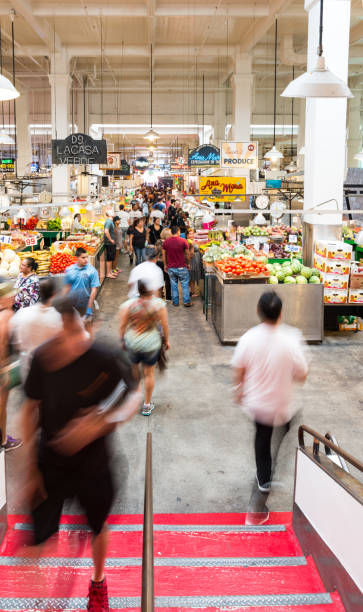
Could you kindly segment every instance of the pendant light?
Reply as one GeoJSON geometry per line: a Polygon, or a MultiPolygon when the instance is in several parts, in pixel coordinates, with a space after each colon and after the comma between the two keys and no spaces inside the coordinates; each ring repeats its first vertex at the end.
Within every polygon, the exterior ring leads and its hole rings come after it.
{"type": "MultiPolygon", "coordinates": [[[[12,84],[9,79],[8,79],[0,73],[0,101],[6,101],[13,100],[19,97],[20,93],[16,90],[15,86],[14,77],[12,84]]],[[[12,28],[12,38],[13,36],[13,21],[15,12],[12,8],[11,14],[12,28]]],[[[1,63],[0,70],[2,74],[2,52],[1,54],[1,63]]],[[[14,43],[13,46],[13,66],[14,64],[14,43]]],[[[13,72],[14,75],[14,69],[13,72]]]]}
{"type": "MultiPolygon", "coordinates": [[[[291,142],[290,147],[291,159],[290,163],[286,166],[285,170],[286,170],[290,173],[294,172],[297,170],[297,166],[296,162],[292,159],[293,155],[292,153],[293,151],[293,140],[294,118],[294,98],[292,98],[291,101],[291,142]]],[[[294,80],[294,67],[293,65],[292,72],[292,77],[294,80]]]]}
{"type": "MultiPolygon", "coordinates": [[[[0,144],[11,145],[15,144],[13,138],[9,135],[5,129],[4,122],[4,104],[2,101],[2,126],[3,126],[0,130],[0,144]]],[[[1,23],[0,26],[0,73],[2,73],[3,67],[2,44],[2,38],[1,23]]]]}
{"type": "Polygon", "coordinates": [[[152,143],[156,140],[160,138],[160,136],[153,128],[153,47],[151,43],[150,48],[150,129],[144,136],[144,138],[152,143]]]}
{"type": "Polygon", "coordinates": [[[323,0],[320,0],[319,42],[315,67],[309,72],[307,72],[295,79],[289,84],[281,95],[284,97],[310,98],[350,98],[354,96],[345,82],[329,70],[327,69],[323,52],[322,40],[323,36],[323,0]]]}
{"type": "Polygon", "coordinates": [[[275,47],[274,70],[274,115],[273,138],[273,147],[263,157],[272,161],[283,158],[283,154],[276,148],[276,101],[277,77],[277,18],[275,21],[275,47]]]}

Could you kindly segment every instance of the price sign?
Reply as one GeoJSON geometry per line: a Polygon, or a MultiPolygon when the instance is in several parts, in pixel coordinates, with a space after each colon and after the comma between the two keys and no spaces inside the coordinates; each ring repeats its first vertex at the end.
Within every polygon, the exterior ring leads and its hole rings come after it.
{"type": "Polygon", "coordinates": [[[300,247],[296,245],[286,245],[285,247],[285,251],[292,253],[299,253],[300,251],[300,247]]]}
{"type": "Polygon", "coordinates": [[[37,240],[35,236],[32,236],[25,239],[25,243],[26,247],[33,246],[35,246],[37,244],[37,240]]]}
{"type": "Polygon", "coordinates": [[[8,235],[1,234],[0,237],[0,243],[6,244],[10,244],[11,242],[11,237],[12,236],[8,235]]]}
{"type": "Polygon", "coordinates": [[[246,245],[250,245],[255,244],[255,238],[247,238],[245,242],[246,242],[246,245]]]}
{"type": "Polygon", "coordinates": [[[269,254],[269,247],[268,243],[264,243],[263,245],[263,249],[262,249],[264,254],[268,256],[269,254]]]}
{"type": "Polygon", "coordinates": [[[289,243],[295,243],[296,245],[297,241],[297,235],[289,235],[289,243]]]}

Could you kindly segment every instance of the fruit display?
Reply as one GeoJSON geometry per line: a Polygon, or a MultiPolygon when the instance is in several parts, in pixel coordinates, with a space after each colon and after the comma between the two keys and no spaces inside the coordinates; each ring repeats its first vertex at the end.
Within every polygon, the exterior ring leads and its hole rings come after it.
{"type": "Polygon", "coordinates": [[[61,229],[61,220],[59,217],[55,217],[57,218],[51,219],[48,222],[48,231],[60,231],[61,229]]]}
{"type": "Polygon", "coordinates": [[[254,277],[263,276],[268,276],[269,272],[264,262],[255,261],[241,257],[230,257],[223,260],[215,262],[216,269],[226,275],[237,277],[245,276],[254,277]]]}
{"type": "Polygon", "coordinates": [[[321,284],[320,272],[317,269],[306,267],[296,259],[292,259],[281,264],[277,263],[271,264],[265,264],[270,276],[269,275],[268,284],[276,284],[280,283],[289,284],[321,284]]]}
{"type": "Polygon", "coordinates": [[[250,237],[255,237],[266,236],[270,235],[267,227],[254,226],[250,226],[248,227],[242,228],[241,232],[242,234],[245,238],[250,237]]]}
{"type": "MultiPolygon", "coordinates": [[[[203,262],[207,263],[211,263],[232,257],[242,256],[248,259],[254,259],[253,253],[243,245],[239,243],[234,243],[222,242],[220,245],[216,244],[212,244],[211,246],[207,247],[203,256],[203,262]]],[[[199,246],[200,250],[203,249],[199,246]]]]}
{"type": "Polygon", "coordinates": [[[359,233],[362,231],[362,227],[358,225],[356,225],[352,227],[343,225],[342,230],[342,236],[344,240],[348,240],[352,242],[354,242],[359,233]]]}
{"type": "Polygon", "coordinates": [[[64,252],[57,252],[51,255],[50,264],[50,274],[57,274],[64,273],[67,268],[71,265],[76,262],[76,258],[72,255],[64,252]]]}
{"type": "Polygon", "coordinates": [[[1,259],[0,266],[0,276],[11,277],[15,277],[19,276],[21,259],[14,251],[14,250],[6,248],[0,255],[1,259]]]}

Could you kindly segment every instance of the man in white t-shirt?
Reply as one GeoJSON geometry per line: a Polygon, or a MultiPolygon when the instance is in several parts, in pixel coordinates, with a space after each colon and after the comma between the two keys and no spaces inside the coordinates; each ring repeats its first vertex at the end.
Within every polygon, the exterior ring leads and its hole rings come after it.
{"type": "Polygon", "coordinates": [[[40,282],[40,301],[30,307],[21,309],[14,315],[10,321],[10,330],[11,340],[20,352],[20,367],[22,380],[25,381],[34,351],[42,344],[57,335],[63,328],[62,317],[51,304],[51,302],[57,291],[57,284],[55,278],[49,278],[40,282]]]}
{"type": "Polygon", "coordinates": [[[232,361],[234,376],[236,400],[240,403],[249,417],[255,421],[256,430],[255,443],[255,451],[257,470],[257,482],[259,490],[265,493],[270,492],[272,475],[271,442],[273,428],[283,426],[286,434],[294,412],[290,404],[294,382],[304,382],[307,376],[308,370],[301,334],[299,330],[281,324],[282,301],[275,291],[263,293],[258,303],[258,313],[262,323],[252,328],[241,337],[235,349],[232,361]]]}
{"type": "Polygon", "coordinates": [[[138,287],[138,281],[141,280],[145,285],[147,290],[152,292],[159,297],[160,290],[164,285],[164,278],[163,273],[159,266],[156,264],[157,258],[157,250],[153,247],[149,247],[146,251],[147,260],[144,262],[136,266],[131,272],[128,283],[130,289],[128,294],[129,298],[137,297],[139,296],[138,287]]]}

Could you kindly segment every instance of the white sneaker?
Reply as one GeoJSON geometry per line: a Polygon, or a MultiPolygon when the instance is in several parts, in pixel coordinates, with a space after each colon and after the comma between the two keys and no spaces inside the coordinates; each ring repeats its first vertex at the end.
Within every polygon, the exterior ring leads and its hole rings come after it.
{"type": "Polygon", "coordinates": [[[150,416],[155,407],[155,404],[153,403],[148,404],[150,405],[143,404],[142,415],[146,416],[150,416]]]}
{"type": "Polygon", "coordinates": [[[256,474],[256,479],[259,491],[263,492],[264,493],[269,493],[271,490],[271,483],[267,483],[261,484],[259,482],[257,472],[256,474]]]}

